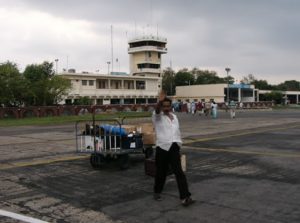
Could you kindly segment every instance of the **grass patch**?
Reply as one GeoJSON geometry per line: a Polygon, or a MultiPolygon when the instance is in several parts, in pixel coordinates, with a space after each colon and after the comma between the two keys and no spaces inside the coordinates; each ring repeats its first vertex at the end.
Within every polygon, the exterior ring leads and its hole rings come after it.
{"type": "Polygon", "coordinates": [[[293,104],[291,105],[276,105],[271,108],[275,109],[279,109],[277,110],[282,109],[300,109],[300,105],[293,104]]]}
{"type": "MultiPolygon", "coordinates": [[[[18,119],[0,119],[0,126],[2,127],[15,126],[38,125],[53,125],[69,123],[73,123],[80,120],[92,120],[92,115],[90,114],[86,114],[88,115],[72,116],[61,116],[43,117],[37,118],[37,117],[18,119]]],[[[118,112],[114,113],[102,114],[97,114],[94,119],[110,119],[126,117],[126,118],[145,117],[149,117],[151,116],[151,112],[118,112]]]]}

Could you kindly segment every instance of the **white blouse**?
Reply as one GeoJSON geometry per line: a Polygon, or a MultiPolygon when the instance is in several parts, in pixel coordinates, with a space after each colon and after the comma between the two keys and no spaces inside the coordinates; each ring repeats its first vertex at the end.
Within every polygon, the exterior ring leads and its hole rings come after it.
{"type": "Polygon", "coordinates": [[[172,120],[161,112],[160,114],[156,114],[154,110],[152,117],[152,121],[155,129],[156,137],[156,146],[160,147],[162,149],[169,151],[170,148],[173,142],[175,142],[179,144],[180,147],[182,143],[181,135],[179,127],[179,123],[176,115],[172,113],[169,113],[173,116],[173,120],[172,120]]]}

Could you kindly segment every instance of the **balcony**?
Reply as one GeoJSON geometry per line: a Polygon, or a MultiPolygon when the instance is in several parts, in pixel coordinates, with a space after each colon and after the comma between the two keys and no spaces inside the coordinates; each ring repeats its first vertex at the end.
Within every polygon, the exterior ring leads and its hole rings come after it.
{"type": "Polygon", "coordinates": [[[159,68],[142,68],[140,69],[135,69],[134,73],[133,71],[134,74],[139,73],[152,73],[159,74],[161,73],[161,69],[159,68]]]}
{"type": "Polygon", "coordinates": [[[136,47],[130,48],[129,46],[128,51],[129,54],[134,53],[148,51],[152,51],[162,53],[167,53],[167,48],[163,47],[151,46],[144,46],[140,47],[136,47]]]}

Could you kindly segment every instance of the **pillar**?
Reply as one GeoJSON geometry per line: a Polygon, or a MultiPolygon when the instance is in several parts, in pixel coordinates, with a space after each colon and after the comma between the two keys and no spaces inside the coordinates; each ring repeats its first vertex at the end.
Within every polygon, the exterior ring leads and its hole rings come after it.
{"type": "Polygon", "coordinates": [[[238,88],[238,102],[241,102],[241,88],[238,88]]]}

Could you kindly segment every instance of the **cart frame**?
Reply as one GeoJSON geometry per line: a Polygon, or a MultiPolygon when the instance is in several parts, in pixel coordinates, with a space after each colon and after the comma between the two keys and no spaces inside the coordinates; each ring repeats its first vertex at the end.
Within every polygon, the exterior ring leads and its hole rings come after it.
{"type": "Polygon", "coordinates": [[[75,125],[76,143],[76,152],[81,153],[91,153],[90,162],[92,167],[97,169],[101,168],[104,164],[117,159],[120,169],[127,169],[129,166],[129,154],[138,153],[146,153],[143,143],[141,147],[137,147],[134,141],[134,148],[131,148],[131,143],[125,149],[124,146],[123,137],[121,133],[123,122],[126,117],[121,118],[117,119],[100,119],[96,120],[93,115],[93,120],[82,120],[76,121],[75,125]],[[97,124],[102,122],[105,123],[113,123],[114,129],[115,132],[108,132],[104,129],[100,128],[101,124],[97,124]],[[85,122],[85,132],[79,130],[79,125],[85,122]],[[92,125],[87,124],[92,122],[92,125]],[[89,129],[86,127],[89,126],[89,129]]]}

